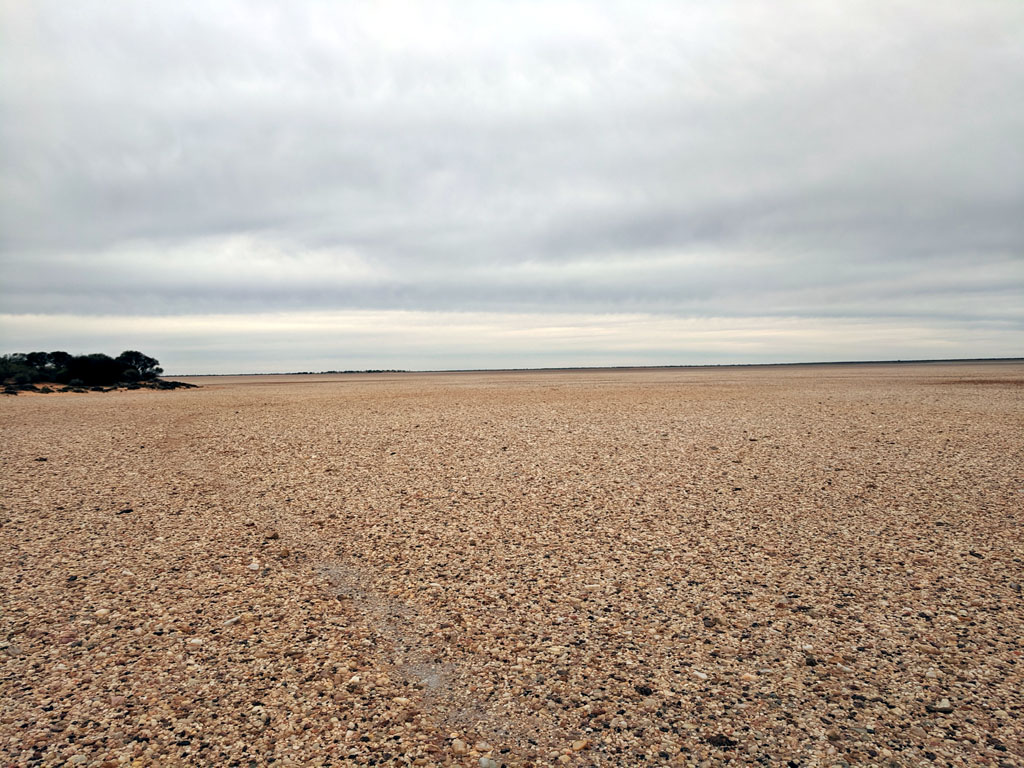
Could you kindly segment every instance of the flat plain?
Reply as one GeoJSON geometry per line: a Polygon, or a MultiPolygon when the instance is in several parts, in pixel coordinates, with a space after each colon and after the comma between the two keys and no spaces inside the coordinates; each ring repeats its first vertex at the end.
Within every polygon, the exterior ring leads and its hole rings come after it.
{"type": "Polygon", "coordinates": [[[0,765],[142,765],[509,765],[1024,766],[1024,363],[993,363],[197,378],[200,390],[11,396],[0,401],[0,765]]]}

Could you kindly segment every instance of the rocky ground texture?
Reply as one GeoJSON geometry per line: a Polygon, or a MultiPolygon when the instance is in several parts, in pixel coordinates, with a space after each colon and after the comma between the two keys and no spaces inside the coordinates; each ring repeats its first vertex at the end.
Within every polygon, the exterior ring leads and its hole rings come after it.
{"type": "Polygon", "coordinates": [[[0,400],[0,765],[147,766],[447,765],[486,768],[533,765],[1024,766],[1024,364],[1002,364],[213,378],[193,390],[19,396],[0,400]]]}

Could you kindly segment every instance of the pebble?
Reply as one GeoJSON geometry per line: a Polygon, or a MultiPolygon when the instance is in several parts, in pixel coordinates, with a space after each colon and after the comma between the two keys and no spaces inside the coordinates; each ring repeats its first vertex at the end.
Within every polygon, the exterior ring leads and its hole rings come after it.
{"type": "Polygon", "coordinates": [[[483,757],[479,758],[479,768],[499,768],[497,761],[489,757],[483,757]]]}
{"type": "Polygon", "coordinates": [[[1024,379],[1024,365],[830,367],[349,377],[313,383],[211,381],[202,391],[110,400],[7,400],[0,427],[5,453],[0,561],[17,566],[4,597],[0,659],[11,669],[0,681],[0,765],[59,764],[80,753],[87,764],[168,765],[208,762],[345,765],[542,765],[909,764],[996,765],[1019,743],[1024,735],[1016,677],[1024,618],[1019,599],[1019,498],[1011,481],[1024,450],[1020,388],[964,380],[1024,379]],[[18,470],[46,452],[61,456],[61,475],[18,470]],[[112,492],[135,500],[133,515],[113,520],[112,492]],[[149,447],[142,455],[111,435],[135,435],[149,447]]]}
{"type": "Polygon", "coordinates": [[[931,711],[944,714],[948,714],[953,712],[954,708],[948,698],[943,698],[930,707],[931,711]]]}

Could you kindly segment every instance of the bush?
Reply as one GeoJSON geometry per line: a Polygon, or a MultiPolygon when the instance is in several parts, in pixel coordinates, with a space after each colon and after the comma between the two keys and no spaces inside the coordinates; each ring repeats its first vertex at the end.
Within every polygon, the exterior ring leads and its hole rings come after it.
{"type": "Polygon", "coordinates": [[[67,368],[68,375],[72,378],[81,380],[85,385],[95,386],[111,384],[119,381],[124,371],[124,365],[104,353],[95,353],[73,358],[67,368]]]}
{"type": "Polygon", "coordinates": [[[158,377],[163,371],[156,359],[134,350],[125,350],[116,359],[101,353],[74,356],[64,351],[17,353],[0,356],[0,384],[15,388],[42,381],[69,384],[73,387],[112,387],[124,382],[130,384],[145,382],[150,386],[162,383],[158,377]]]}
{"type": "Polygon", "coordinates": [[[123,367],[125,374],[131,371],[140,379],[153,380],[164,371],[159,366],[159,361],[140,352],[133,350],[126,350],[119,355],[116,359],[123,367]]]}
{"type": "Polygon", "coordinates": [[[26,355],[18,353],[0,357],[0,380],[5,382],[16,377],[27,377],[30,382],[35,373],[35,369],[26,362],[26,355]]]}

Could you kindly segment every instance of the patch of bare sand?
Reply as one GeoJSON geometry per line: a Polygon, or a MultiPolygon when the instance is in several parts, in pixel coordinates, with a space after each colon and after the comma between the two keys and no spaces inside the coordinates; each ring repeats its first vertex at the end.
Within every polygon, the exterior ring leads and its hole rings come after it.
{"type": "Polygon", "coordinates": [[[201,380],[202,390],[4,399],[0,511],[0,697],[0,752],[10,764],[70,765],[573,764],[1021,765],[1022,761],[1022,529],[1024,422],[1020,364],[379,375],[201,380]]]}

